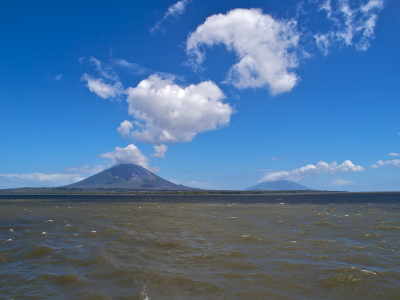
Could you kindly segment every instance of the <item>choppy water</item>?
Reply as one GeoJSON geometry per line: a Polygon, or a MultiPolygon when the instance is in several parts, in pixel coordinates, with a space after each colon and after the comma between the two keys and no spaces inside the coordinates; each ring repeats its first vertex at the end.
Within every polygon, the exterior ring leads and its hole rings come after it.
{"type": "Polygon", "coordinates": [[[384,194],[371,194],[236,196],[47,196],[26,197],[20,196],[0,196],[0,299],[252,299],[400,299],[400,193],[384,194]]]}

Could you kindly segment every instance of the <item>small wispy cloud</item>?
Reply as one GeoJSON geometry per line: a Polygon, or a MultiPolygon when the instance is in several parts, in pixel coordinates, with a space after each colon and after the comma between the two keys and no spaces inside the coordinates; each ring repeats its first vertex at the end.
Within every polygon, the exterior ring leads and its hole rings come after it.
{"type": "Polygon", "coordinates": [[[334,186],[344,186],[353,185],[354,183],[355,182],[344,180],[339,178],[334,180],[333,181],[331,185],[334,186]]]}
{"type": "Polygon", "coordinates": [[[150,29],[150,31],[153,35],[157,30],[161,30],[161,26],[164,21],[168,18],[170,17],[174,17],[176,18],[185,13],[186,9],[187,4],[188,6],[189,0],[181,0],[175,3],[176,4],[171,5],[165,13],[163,18],[156,23],[155,26],[150,29]]]}
{"type": "Polygon", "coordinates": [[[85,81],[87,82],[87,86],[91,92],[93,92],[104,99],[111,98],[115,98],[119,95],[125,93],[125,92],[122,85],[119,81],[112,85],[108,83],[105,83],[103,79],[101,78],[95,78],[87,74],[83,74],[81,78],[81,81],[85,81]]]}
{"type": "Polygon", "coordinates": [[[98,155],[103,158],[111,159],[113,162],[108,166],[110,167],[121,164],[135,164],[147,169],[152,172],[158,172],[161,170],[157,167],[149,167],[148,162],[149,160],[135,145],[131,144],[125,148],[117,147],[113,151],[106,153],[98,155]]]}
{"type": "Polygon", "coordinates": [[[176,184],[181,185],[197,188],[204,189],[215,189],[215,185],[213,183],[196,181],[195,180],[191,181],[188,181],[180,179],[172,178],[174,179],[168,178],[167,180],[176,184]]]}
{"type": "Polygon", "coordinates": [[[390,153],[389,156],[395,157],[396,156],[400,156],[400,154],[398,153],[390,153]]]}
{"type": "Polygon", "coordinates": [[[174,74],[169,73],[155,70],[140,65],[136,63],[133,63],[123,59],[113,59],[109,62],[115,69],[120,68],[124,69],[128,71],[130,75],[145,76],[151,75],[152,74],[156,74],[163,78],[176,79],[183,81],[185,79],[181,76],[178,76],[174,74]]]}
{"type": "Polygon", "coordinates": [[[31,187],[55,187],[70,184],[79,181],[83,180],[85,178],[79,174],[50,173],[49,173],[29,173],[25,174],[0,174],[0,187],[5,188],[31,187]]]}
{"type": "Polygon", "coordinates": [[[212,183],[204,182],[194,181],[190,181],[189,183],[188,181],[186,185],[191,187],[200,188],[212,188],[213,186],[213,184],[212,183]]]}
{"type": "Polygon", "coordinates": [[[81,80],[87,82],[86,86],[88,87],[90,91],[96,94],[104,99],[108,99],[108,98],[120,100],[119,96],[126,93],[117,73],[115,71],[109,64],[101,62],[101,61],[94,57],[90,57],[89,60],[91,66],[94,67],[98,77],[95,77],[86,73],[82,75],[81,80]]]}
{"type": "Polygon", "coordinates": [[[56,78],[54,79],[58,81],[62,79],[63,75],[64,74],[60,74],[58,75],[57,75],[53,78],[56,78]]]}
{"type": "Polygon", "coordinates": [[[102,171],[107,167],[99,165],[93,166],[86,165],[82,167],[74,167],[66,168],[63,173],[70,174],[94,174],[98,173],[102,171]]]}
{"type": "Polygon", "coordinates": [[[165,153],[168,149],[168,146],[164,145],[166,144],[163,144],[159,145],[153,145],[154,150],[155,148],[155,153],[153,154],[151,154],[151,156],[156,157],[164,158],[165,160],[165,153]]]}
{"type": "Polygon", "coordinates": [[[268,172],[272,172],[277,170],[275,169],[268,168],[266,169],[256,169],[245,171],[248,172],[261,173],[268,172]]]}
{"type": "Polygon", "coordinates": [[[8,188],[31,187],[57,187],[66,185],[74,183],[82,180],[92,175],[100,172],[106,169],[109,166],[98,165],[92,166],[86,165],[84,166],[70,167],[63,170],[59,172],[46,172],[42,173],[38,172],[32,173],[6,174],[0,174],[0,188],[8,188]]]}
{"type": "Polygon", "coordinates": [[[274,172],[265,174],[263,178],[257,183],[274,181],[281,180],[300,181],[312,176],[320,174],[332,174],[354,172],[364,171],[367,170],[359,165],[353,164],[349,159],[340,164],[333,162],[329,164],[325,162],[321,161],[314,165],[310,164],[306,166],[293,170],[289,172],[285,171],[274,172]]]}
{"type": "MultiPolygon", "coordinates": [[[[150,74],[155,74],[161,78],[175,80],[182,82],[185,81],[183,77],[164,72],[156,71],[128,61],[123,59],[111,59],[109,63],[105,63],[94,57],[90,57],[89,60],[90,66],[95,70],[96,76],[91,75],[86,73],[81,76],[81,81],[85,82],[90,91],[103,98],[104,99],[108,99],[120,101],[122,96],[126,94],[126,91],[117,73],[118,69],[121,70],[121,68],[127,71],[130,75],[147,76],[150,74]]],[[[84,58],[82,57],[78,60],[83,63],[84,58]]]]}
{"type": "Polygon", "coordinates": [[[102,62],[96,58],[94,57],[90,57],[89,62],[90,60],[91,65],[95,67],[96,70],[102,78],[103,78],[115,81],[119,81],[119,77],[111,66],[107,64],[102,62]]]}
{"type": "Polygon", "coordinates": [[[118,67],[122,67],[130,71],[131,74],[136,75],[146,75],[154,73],[154,71],[148,68],[142,66],[136,63],[132,63],[127,61],[123,59],[112,59],[111,62],[111,64],[118,67]]]}
{"type": "Polygon", "coordinates": [[[337,4],[332,6],[331,0],[324,0],[317,11],[323,11],[326,13],[326,17],[332,24],[331,30],[325,33],[318,33],[314,35],[315,40],[318,48],[322,51],[324,55],[327,55],[331,46],[335,44],[342,46],[355,46],[356,50],[365,51],[370,47],[370,41],[375,38],[374,32],[378,18],[378,14],[384,7],[384,0],[369,0],[366,4],[356,5],[352,4],[349,0],[345,0],[333,1],[337,4]]]}
{"type": "Polygon", "coordinates": [[[372,165],[371,166],[372,169],[377,169],[383,166],[387,165],[391,165],[396,168],[400,168],[400,159],[392,159],[394,160],[389,160],[385,162],[381,160],[379,160],[376,164],[372,165]]]}

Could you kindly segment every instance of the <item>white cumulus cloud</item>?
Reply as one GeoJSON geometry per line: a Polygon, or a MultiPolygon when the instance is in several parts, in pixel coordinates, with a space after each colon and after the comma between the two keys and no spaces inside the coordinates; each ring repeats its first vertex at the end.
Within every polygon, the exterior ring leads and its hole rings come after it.
{"type": "Polygon", "coordinates": [[[335,5],[331,4],[331,0],[325,0],[320,6],[319,11],[325,11],[327,15],[327,19],[332,22],[332,29],[326,33],[319,33],[314,35],[317,45],[325,55],[328,53],[330,46],[337,44],[347,46],[355,46],[357,50],[366,51],[370,46],[370,41],[375,37],[374,33],[379,12],[384,8],[384,0],[374,0],[362,1],[363,5],[358,2],[346,0],[339,0],[335,1],[335,5]]]}
{"type": "Polygon", "coordinates": [[[301,168],[292,170],[291,172],[283,171],[273,172],[265,174],[263,178],[257,182],[259,183],[269,181],[285,180],[294,181],[298,181],[303,180],[311,176],[319,174],[332,174],[363,171],[367,170],[359,165],[354,165],[350,160],[346,160],[342,164],[338,165],[335,161],[329,164],[325,162],[321,161],[314,165],[310,164],[301,168]]]}
{"type": "Polygon", "coordinates": [[[260,9],[235,9],[225,14],[212,15],[189,36],[186,45],[187,53],[195,66],[200,66],[205,58],[205,53],[201,47],[205,46],[210,47],[217,44],[224,44],[228,50],[235,52],[239,61],[229,69],[227,81],[238,88],[257,88],[268,86],[272,94],[277,94],[290,91],[296,84],[299,79],[297,75],[289,70],[298,66],[298,55],[296,51],[300,37],[296,29],[296,22],[292,20],[276,20],[268,14],[263,14],[260,9]]]}
{"type": "Polygon", "coordinates": [[[396,156],[400,156],[400,154],[398,153],[390,153],[389,156],[395,157],[396,156]]]}
{"type": "Polygon", "coordinates": [[[164,144],[160,145],[155,145],[153,146],[155,150],[155,153],[150,156],[156,157],[160,157],[165,159],[166,158],[165,156],[165,152],[166,152],[168,148],[169,147],[164,144]]]}
{"type": "Polygon", "coordinates": [[[121,164],[135,164],[147,169],[153,172],[158,172],[161,170],[156,167],[149,167],[148,163],[149,159],[144,155],[142,153],[135,145],[131,144],[126,147],[127,148],[116,147],[115,150],[107,153],[100,154],[99,157],[110,159],[114,161],[109,167],[121,164]]]}
{"type": "MultiPolygon", "coordinates": [[[[233,108],[228,104],[221,102],[226,97],[216,84],[210,81],[202,82],[196,85],[192,84],[187,87],[182,87],[174,83],[172,79],[163,79],[157,75],[151,75],[150,77],[140,82],[137,87],[128,89],[127,94],[128,94],[129,112],[136,120],[132,122],[136,129],[131,132],[130,137],[134,140],[158,145],[170,142],[190,142],[197,133],[216,129],[229,123],[233,108]]],[[[130,128],[129,121],[124,121],[121,125],[118,130],[121,134],[126,135],[126,130],[130,128]]]]}
{"type": "Polygon", "coordinates": [[[339,178],[334,180],[333,179],[332,186],[343,186],[352,185],[355,183],[351,181],[347,181],[339,178]]]}
{"type": "Polygon", "coordinates": [[[120,134],[122,138],[129,138],[130,136],[131,130],[133,129],[133,125],[132,122],[126,120],[121,123],[117,130],[119,134],[120,134]]]}
{"type": "Polygon", "coordinates": [[[385,162],[381,160],[379,160],[376,164],[372,165],[371,166],[372,169],[377,169],[383,166],[387,165],[391,165],[397,168],[400,168],[400,159],[392,159],[394,160],[389,160],[385,162]]]}

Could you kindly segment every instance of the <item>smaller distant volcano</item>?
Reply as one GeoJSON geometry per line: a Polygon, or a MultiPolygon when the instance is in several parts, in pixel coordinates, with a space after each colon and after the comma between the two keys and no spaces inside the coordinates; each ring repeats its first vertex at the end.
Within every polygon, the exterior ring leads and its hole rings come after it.
{"type": "Polygon", "coordinates": [[[132,164],[120,164],[120,165],[110,168],[76,183],[65,186],[62,188],[91,189],[119,189],[142,190],[199,190],[197,189],[175,184],[160,177],[140,166],[132,164]]]}
{"type": "Polygon", "coordinates": [[[295,190],[314,190],[312,189],[307,187],[291,181],[283,180],[277,180],[279,181],[268,182],[264,182],[248,188],[244,189],[244,191],[264,191],[295,190]]]}

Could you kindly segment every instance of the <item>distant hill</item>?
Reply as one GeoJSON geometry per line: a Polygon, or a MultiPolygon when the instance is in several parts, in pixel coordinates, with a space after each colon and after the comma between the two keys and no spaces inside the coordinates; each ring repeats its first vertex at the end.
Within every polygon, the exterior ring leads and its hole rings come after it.
{"type": "Polygon", "coordinates": [[[160,177],[140,166],[132,164],[120,164],[120,165],[110,168],[76,183],[65,186],[62,188],[91,189],[118,189],[141,190],[199,190],[197,189],[175,184],[160,177]]]}
{"type": "Polygon", "coordinates": [[[291,181],[284,180],[280,180],[278,181],[268,182],[264,182],[248,188],[244,189],[246,191],[268,191],[287,190],[314,190],[312,189],[307,187],[291,181]]]}

